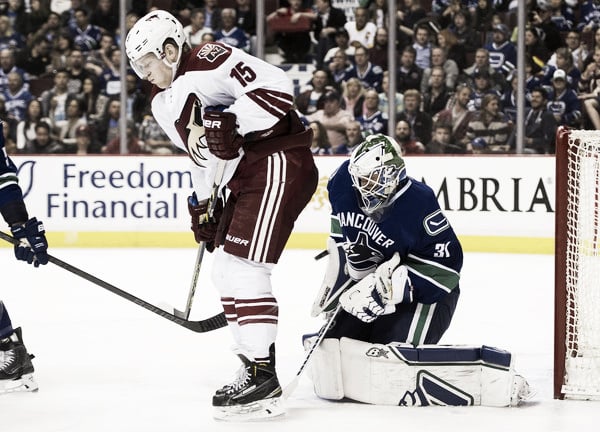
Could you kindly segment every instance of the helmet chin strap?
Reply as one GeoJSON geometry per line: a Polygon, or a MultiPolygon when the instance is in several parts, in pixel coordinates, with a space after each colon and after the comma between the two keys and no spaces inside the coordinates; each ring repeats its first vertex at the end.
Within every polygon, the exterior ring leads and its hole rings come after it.
{"type": "Polygon", "coordinates": [[[181,59],[182,53],[182,49],[178,49],[178,53],[175,62],[171,63],[168,60],[166,56],[162,59],[163,63],[168,66],[171,70],[171,76],[170,85],[174,81],[177,70],[181,59]]]}

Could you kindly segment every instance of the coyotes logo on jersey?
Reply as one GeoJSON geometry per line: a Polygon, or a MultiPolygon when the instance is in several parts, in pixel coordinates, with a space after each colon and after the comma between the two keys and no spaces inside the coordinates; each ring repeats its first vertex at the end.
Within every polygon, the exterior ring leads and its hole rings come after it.
{"type": "Polygon", "coordinates": [[[198,52],[197,57],[200,59],[205,59],[212,64],[217,58],[230,52],[224,46],[210,43],[207,43],[201,47],[198,52]]]}
{"type": "Polygon", "coordinates": [[[203,126],[202,115],[202,104],[200,100],[194,93],[188,95],[180,116],[175,122],[175,126],[178,133],[185,145],[189,156],[196,165],[205,169],[207,159],[206,155],[209,151],[205,138],[205,130],[203,126]]]}

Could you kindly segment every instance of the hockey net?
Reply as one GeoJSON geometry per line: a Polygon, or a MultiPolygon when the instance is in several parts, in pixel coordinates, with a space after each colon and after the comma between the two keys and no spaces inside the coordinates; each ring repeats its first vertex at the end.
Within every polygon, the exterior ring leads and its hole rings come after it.
{"type": "Polygon", "coordinates": [[[555,311],[554,398],[600,400],[600,242],[599,233],[600,195],[600,131],[570,130],[562,127],[557,131],[556,148],[555,280],[555,311]]]}

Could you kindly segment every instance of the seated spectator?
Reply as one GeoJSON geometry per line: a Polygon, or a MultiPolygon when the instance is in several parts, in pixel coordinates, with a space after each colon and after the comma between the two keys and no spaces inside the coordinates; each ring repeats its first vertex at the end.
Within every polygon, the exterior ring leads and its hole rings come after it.
{"type": "Polygon", "coordinates": [[[577,30],[580,32],[588,32],[597,30],[600,26],[600,4],[595,0],[582,0],[580,7],[580,19],[577,25],[577,30]]]}
{"type": "Polygon", "coordinates": [[[345,52],[341,49],[337,49],[336,52],[331,60],[328,64],[328,68],[331,75],[336,85],[341,85],[347,74],[352,66],[345,52]]]}
{"type": "Polygon", "coordinates": [[[308,121],[319,121],[325,127],[332,149],[332,153],[336,153],[337,149],[345,142],[345,130],[348,123],[353,120],[352,114],[341,109],[341,98],[339,93],[335,91],[329,91],[323,95],[323,108],[310,115],[306,116],[308,121]]]}
{"type": "Polygon", "coordinates": [[[102,32],[98,27],[90,23],[88,11],[84,7],[74,8],[75,23],[69,24],[68,28],[75,46],[81,49],[85,53],[95,50],[99,44],[102,32]]]}
{"type": "Polygon", "coordinates": [[[323,59],[323,63],[328,66],[332,61],[334,54],[340,50],[341,50],[345,53],[348,61],[348,66],[354,63],[354,59],[355,47],[349,44],[349,38],[347,30],[344,28],[339,28],[335,33],[335,45],[327,51],[323,59]]]}
{"type": "Polygon", "coordinates": [[[70,35],[67,30],[61,30],[53,42],[50,52],[51,61],[48,72],[64,69],[68,68],[68,57],[71,50],[74,46],[74,43],[70,35]]]}
{"type": "Polygon", "coordinates": [[[97,0],[96,5],[90,15],[90,24],[96,26],[104,33],[115,34],[119,28],[119,1],[115,0],[97,0]]]}
{"type": "MultiPolygon", "coordinates": [[[[547,109],[547,91],[542,87],[538,87],[531,92],[531,107],[528,111],[525,117],[524,144],[523,153],[540,154],[555,154],[555,138],[557,126],[556,120],[551,112],[547,109]]],[[[509,144],[514,149],[516,145],[513,133],[513,138],[509,144]]]]}
{"type": "Polygon", "coordinates": [[[35,131],[36,137],[32,140],[28,142],[25,152],[31,154],[59,154],[70,153],[65,145],[59,141],[53,138],[50,125],[44,122],[40,122],[36,124],[35,131]]]}
{"type": "Polygon", "coordinates": [[[492,82],[494,83],[494,87],[498,86],[498,87],[502,88],[504,80],[504,75],[497,73],[494,68],[490,65],[489,58],[489,52],[484,48],[478,48],[475,53],[474,63],[467,68],[463,70],[463,74],[458,78],[458,82],[466,83],[472,86],[474,83],[474,77],[476,73],[483,71],[487,72],[492,78],[492,82]]]}
{"type": "Polygon", "coordinates": [[[473,91],[471,95],[471,99],[469,103],[469,109],[473,111],[480,110],[483,97],[488,94],[493,94],[499,97],[501,93],[493,88],[493,84],[491,76],[484,70],[483,70],[474,74],[474,82],[473,91]]]}
{"type": "Polygon", "coordinates": [[[437,39],[437,44],[444,52],[446,58],[454,61],[460,72],[467,67],[466,60],[466,53],[462,46],[458,45],[457,37],[447,28],[439,30],[441,31],[437,33],[436,41],[437,39]]]}
{"type": "MultiPolygon", "coordinates": [[[[143,147],[140,143],[134,123],[129,120],[126,127],[127,151],[128,154],[140,154],[144,153],[143,147]]],[[[108,142],[106,146],[102,147],[101,152],[105,154],[121,154],[120,141],[120,136],[117,137],[108,142]]]]}
{"type": "Polygon", "coordinates": [[[449,124],[452,125],[452,133],[450,141],[461,147],[461,151],[457,151],[457,153],[465,153],[466,149],[463,147],[466,143],[465,136],[467,132],[469,123],[474,116],[474,111],[468,110],[468,104],[471,98],[472,89],[467,85],[463,84],[458,85],[454,96],[449,103],[450,107],[439,112],[434,118],[437,123],[449,124]]]}
{"type": "Polygon", "coordinates": [[[585,113],[595,130],[600,126],[600,117],[598,112],[599,104],[598,100],[600,93],[600,46],[594,49],[594,61],[588,64],[586,68],[583,72],[578,87],[578,97],[582,104],[585,113]]]}
{"type": "Polygon", "coordinates": [[[76,142],[76,155],[86,155],[90,153],[90,149],[95,148],[93,141],[94,137],[93,133],[91,129],[88,125],[81,125],[77,127],[75,132],[76,142]]]}
{"type": "Polygon", "coordinates": [[[422,111],[420,107],[422,102],[421,95],[417,90],[409,90],[404,93],[404,102],[405,108],[403,112],[398,116],[398,120],[405,120],[410,124],[414,139],[426,143],[431,140],[432,126],[432,118],[430,114],[422,111]]]}
{"type": "Polygon", "coordinates": [[[517,51],[515,45],[509,40],[510,34],[510,29],[504,24],[496,24],[493,29],[493,41],[485,46],[489,53],[489,62],[496,72],[500,73],[506,77],[516,66],[517,60],[517,51]]]}
{"type": "Polygon", "coordinates": [[[309,32],[310,24],[311,11],[302,7],[302,0],[288,0],[289,7],[285,7],[279,8],[267,16],[267,25],[271,30],[275,32],[275,40],[278,47],[282,50],[285,63],[306,63],[308,54],[311,48],[311,41],[309,32]],[[288,28],[283,31],[276,31],[281,27],[272,27],[276,22],[280,25],[282,20],[288,22],[288,28]],[[306,22],[306,27],[302,26],[306,22]]]}
{"type": "Polygon", "coordinates": [[[313,132],[311,148],[311,152],[315,155],[331,155],[331,145],[329,142],[327,132],[325,128],[320,121],[310,121],[309,126],[313,132]]]}
{"type": "Polygon", "coordinates": [[[113,36],[109,34],[103,34],[100,40],[99,46],[96,50],[92,51],[87,54],[85,68],[93,73],[97,76],[101,75],[103,70],[111,64],[110,56],[113,50],[117,48],[113,36]]]}
{"type": "Polygon", "coordinates": [[[16,62],[15,53],[12,49],[6,48],[0,50],[0,92],[6,90],[8,83],[8,75],[13,72],[17,72],[20,76],[28,89],[29,78],[28,74],[21,68],[16,66],[16,62]]]}
{"type": "Polygon", "coordinates": [[[456,37],[458,45],[467,53],[475,52],[481,45],[481,37],[471,25],[470,20],[470,13],[464,9],[460,9],[453,14],[452,18],[452,22],[448,27],[449,30],[453,32],[456,37]]]}
{"type": "Polygon", "coordinates": [[[420,90],[424,94],[430,84],[429,80],[432,73],[432,69],[435,67],[441,67],[444,73],[444,82],[445,86],[450,92],[454,90],[459,73],[458,65],[452,60],[446,58],[445,51],[439,47],[433,47],[431,51],[431,65],[425,69],[423,72],[420,90]]]}
{"type": "Polygon", "coordinates": [[[341,107],[352,115],[354,119],[362,115],[364,97],[366,89],[357,78],[351,78],[345,83],[342,98],[341,107]]]}
{"type": "MultiPolygon", "coordinates": [[[[385,70],[382,82],[382,90],[379,94],[379,110],[385,114],[389,117],[390,114],[389,109],[388,94],[389,90],[389,72],[385,70]]],[[[394,105],[396,108],[396,115],[397,115],[404,110],[404,96],[402,93],[396,92],[395,97],[395,101],[394,105]]]]}
{"type": "Polygon", "coordinates": [[[422,23],[417,26],[412,46],[415,50],[416,55],[415,58],[415,63],[420,69],[424,70],[431,66],[431,53],[432,45],[430,39],[430,26],[426,23],[422,23]]]}
{"type": "Polygon", "coordinates": [[[128,119],[132,119],[136,125],[141,124],[148,105],[149,99],[145,92],[141,89],[139,80],[136,74],[130,69],[126,74],[125,84],[126,86],[127,100],[126,113],[128,119]]]}
{"type": "Polygon", "coordinates": [[[421,154],[425,153],[425,147],[423,143],[414,138],[414,136],[412,132],[410,123],[405,120],[400,120],[396,123],[395,132],[395,139],[401,145],[403,155],[417,154],[421,154]]]}
{"type": "Polygon", "coordinates": [[[67,70],[69,73],[69,79],[68,88],[71,93],[79,94],[82,88],[83,80],[93,74],[85,68],[85,61],[83,52],[78,48],[73,48],[69,54],[67,64],[67,70]]]}
{"type": "Polygon", "coordinates": [[[346,22],[346,15],[344,11],[338,8],[332,6],[331,0],[315,0],[314,6],[316,12],[313,16],[313,31],[314,37],[317,41],[317,46],[315,52],[316,68],[323,68],[325,54],[332,48],[336,46],[334,39],[338,29],[343,28],[346,22]]]}
{"type": "Polygon", "coordinates": [[[100,93],[100,90],[97,78],[94,76],[88,76],[83,80],[82,91],[80,97],[83,102],[85,115],[88,122],[94,124],[99,122],[104,114],[105,113],[109,98],[105,95],[100,93]]]}
{"type": "Polygon", "coordinates": [[[176,153],[176,148],[151,113],[146,113],[140,127],[139,137],[143,144],[144,149],[146,153],[165,155],[174,154],[176,153]]]}
{"type": "Polygon", "coordinates": [[[222,25],[221,20],[222,16],[221,13],[221,9],[217,5],[217,0],[205,0],[204,5],[203,11],[205,16],[206,26],[212,29],[213,33],[220,29],[222,25]]]}
{"type": "Polygon", "coordinates": [[[345,22],[344,27],[348,31],[350,45],[356,48],[361,47],[368,49],[372,48],[374,44],[375,35],[378,27],[373,23],[368,21],[368,13],[366,8],[362,7],[357,7],[354,11],[354,22],[345,22]]]}
{"type": "Polygon", "coordinates": [[[426,153],[433,154],[464,154],[464,147],[460,144],[457,143],[452,140],[452,127],[450,124],[442,122],[435,122],[433,129],[433,138],[426,146],[426,153]]]}
{"type": "Polygon", "coordinates": [[[84,114],[84,109],[83,102],[77,96],[73,95],[67,98],[66,105],[66,116],[65,120],[57,121],[55,125],[59,139],[70,151],[75,152],[76,136],[76,131],[79,126],[88,124],[84,114]]]}
{"type": "Polygon", "coordinates": [[[545,64],[550,57],[550,52],[544,43],[542,37],[543,34],[541,28],[534,26],[528,26],[525,31],[525,52],[527,56],[533,59],[536,63],[545,64]]]}
{"type": "Polygon", "coordinates": [[[573,57],[570,50],[564,46],[556,50],[555,55],[555,66],[547,65],[542,69],[543,73],[541,80],[542,85],[551,86],[551,81],[554,73],[557,69],[561,69],[566,72],[567,84],[569,88],[577,90],[579,85],[579,81],[581,78],[581,72],[574,66],[573,57]]]}
{"type": "Polygon", "coordinates": [[[17,72],[12,72],[8,74],[8,85],[6,89],[3,93],[5,100],[5,106],[9,117],[11,117],[17,122],[18,122],[24,119],[27,106],[33,97],[29,91],[25,87],[21,75],[17,72]]]}
{"type": "Polygon", "coordinates": [[[31,99],[28,104],[23,119],[17,124],[16,133],[16,140],[17,150],[20,152],[25,152],[29,142],[36,138],[36,133],[35,128],[38,123],[43,122],[50,124],[50,120],[42,115],[42,109],[41,102],[37,99],[31,99]]]}
{"type": "Polygon", "coordinates": [[[397,91],[403,93],[407,90],[411,89],[420,90],[423,70],[415,64],[416,51],[412,46],[408,46],[403,49],[400,59],[400,63],[397,74],[397,91]]]}
{"type": "Polygon", "coordinates": [[[98,77],[100,89],[102,93],[110,97],[120,94],[121,88],[120,62],[121,56],[121,50],[118,48],[114,48],[109,51],[109,62],[98,77]]]}
{"type": "Polygon", "coordinates": [[[423,111],[428,113],[433,116],[434,115],[445,108],[448,101],[452,93],[447,86],[445,76],[445,72],[441,66],[432,66],[429,78],[429,83],[423,95],[423,111]]]}
{"type": "Polygon", "coordinates": [[[355,50],[355,65],[350,67],[346,72],[344,79],[345,82],[351,78],[358,78],[364,88],[372,88],[381,91],[381,83],[383,76],[383,70],[379,66],[372,64],[369,60],[368,50],[364,47],[357,47],[355,50]]]}
{"type": "Polygon", "coordinates": [[[404,0],[404,7],[399,5],[397,13],[398,27],[398,46],[403,47],[410,45],[412,41],[416,24],[427,17],[427,12],[422,5],[420,0],[404,0]]]}
{"type": "Polygon", "coordinates": [[[372,64],[381,67],[382,70],[386,71],[388,68],[388,31],[385,27],[381,27],[377,29],[375,37],[375,41],[373,47],[368,50],[369,58],[372,64]]]}
{"type": "Polygon", "coordinates": [[[483,97],[480,109],[469,123],[466,138],[465,147],[468,153],[508,153],[510,149],[509,146],[509,140],[512,129],[512,123],[509,122],[504,114],[499,110],[499,97],[494,94],[488,94],[483,97]]]}
{"type": "Polygon", "coordinates": [[[346,127],[346,140],[344,144],[338,149],[338,154],[351,154],[357,145],[363,142],[365,135],[358,121],[350,121],[346,127]]]}
{"type": "Polygon", "coordinates": [[[43,36],[39,36],[33,40],[31,45],[17,54],[16,63],[17,67],[21,68],[28,74],[30,78],[39,77],[46,74],[51,61],[50,54],[50,44],[43,36]]]}
{"type": "Polygon", "coordinates": [[[55,125],[57,121],[65,120],[66,116],[66,110],[65,103],[68,95],[70,95],[68,88],[68,83],[69,75],[66,69],[59,69],[54,75],[54,86],[50,89],[43,92],[41,96],[41,100],[43,109],[43,116],[50,118],[51,124],[55,125]]]}
{"type": "Polygon", "coordinates": [[[202,36],[206,33],[212,33],[212,28],[205,26],[205,18],[203,10],[200,8],[196,8],[191,10],[190,15],[190,24],[184,27],[183,31],[186,38],[186,41],[191,48],[196,47],[202,43],[202,36]]]}
{"type": "Polygon", "coordinates": [[[250,41],[245,32],[236,26],[236,13],[234,8],[224,8],[221,12],[221,28],[214,32],[214,36],[216,41],[225,43],[232,46],[240,49],[246,52],[250,52],[250,41]]]}
{"type": "Polygon", "coordinates": [[[311,114],[322,108],[320,101],[321,97],[329,87],[329,77],[326,71],[317,69],[313,71],[310,88],[303,91],[296,97],[296,106],[299,112],[305,115],[311,114]]]}
{"type": "Polygon", "coordinates": [[[18,51],[22,49],[26,46],[25,39],[21,33],[17,32],[11,23],[9,16],[5,15],[0,15],[0,49],[11,49],[15,51],[18,51]]]}
{"type": "MultiPolygon", "coordinates": [[[[99,146],[104,146],[109,142],[119,136],[120,132],[119,130],[120,126],[120,113],[121,105],[119,97],[114,97],[109,99],[105,113],[102,117],[100,122],[95,126],[97,142],[99,146]]],[[[89,152],[96,153],[100,153],[100,147],[97,148],[92,148],[89,152]]]]}
{"type": "Polygon", "coordinates": [[[361,115],[356,118],[360,125],[362,130],[367,136],[373,134],[384,133],[387,129],[387,115],[379,110],[379,97],[377,91],[373,89],[369,89],[365,93],[364,107],[361,115]]]}
{"type": "Polygon", "coordinates": [[[574,90],[567,87],[566,74],[563,70],[559,69],[554,72],[552,83],[552,89],[549,93],[549,99],[548,106],[550,110],[554,115],[558,124],[564,125],[576,128],[581,127],[582,114],[581,109],[581,103],[577,95],[574,90]]]}

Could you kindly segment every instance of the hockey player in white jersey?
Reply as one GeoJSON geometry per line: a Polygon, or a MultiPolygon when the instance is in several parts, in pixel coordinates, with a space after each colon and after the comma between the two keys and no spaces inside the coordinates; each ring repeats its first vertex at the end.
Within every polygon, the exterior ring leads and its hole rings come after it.
{"type": "Polygon", "coordinates": [[[283,413],[280,400],[281,390],[275,369],[275,343],[278,315],[278,305],[272,291],[270,275],[282,252],[297,217],[308,202],[316,188],[318,177],[310,149],[312,132],[304,127],[293,109],[292,84],[282,70],[226,44],[209,42],[192,49],[186,46],[182,25],[168,12],[156,10],[139,19],[126,37],[126,50],[131,65],[139,76],[153,84],[151,107],[157,121],[173,142],[190,156],[194,191],[188,202],[195,239],[206,242],[209,251],[214,249],[213,280],[221,295],[221,302],[235,341],[235,351],[243,363],[238,377],[231,383],[218,390],[212,399],[218,419],[240,419],[273,416],[283,413]],[[214,207],[212,197],[215,183],[228,194],[225,203],[218,197],[214,207]]]}
{"type": "MultiPolygon", "coordinates": [[[[9,226],[14,237],[22,241],[14,249],[15,257],[19,260],[25,261],[37,267],[48,263],[47,250],[48,245],[43,224],[34,217],[29,218],[18,181],[16,167],[7,154],[4,145],[3,122],[0,121],[0,213],[9,226]]],[[[32,356],[28,352],[23,343],[21,327],[14,329],[5,304],[0,300],[0,393],[20,391],[36,391],[38,387],[33,377],[34,368],[31,361],[32,356]]]]}
{"type": "MultiPolygon", "coordinates": [[[[469,405],[480,404],[498,406],[515,405],[529,393],[526,382],[514,373],[511,353],[489,347],[442,346],[437,344],[450,325],[459,297],[459,286],[463,257],[461,244],[430,187],[408,176],[400,147],[394,139],[381,134],[367,137],[329,179],[328,189],[332,210],[331,234],[328,244],[329,264],[321,289],[313,308],[313,315],[330,312],[339,301],[342,307],[320,346],[315,350],[311,373],[317,395],[329,399],[349,398],[366,403],[402,405],[469,405]]],[[[309,345],[315,337],[308,337],[305,342],[309,345]]]]}

